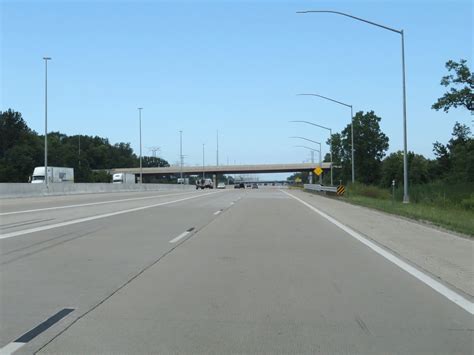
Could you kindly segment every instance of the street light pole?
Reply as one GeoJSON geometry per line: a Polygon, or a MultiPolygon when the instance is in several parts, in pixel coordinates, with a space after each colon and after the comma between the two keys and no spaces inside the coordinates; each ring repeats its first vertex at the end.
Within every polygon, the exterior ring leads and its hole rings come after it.
{"type": "Polygon", "coordinates": [[[400,32],[401,36],[402,58],[402,66],[403,88],[403,119],[404,141],[404,162],[403,160],[404,166],[404,192],[403,203],[409,203],[408,182],[408,165],[407,158],[408,160],[407,153],[407,129],[406,106],[406,88],[405,69],[404,36],[404,32],[402,29],[400,32]]]}
{"type": "Polygon", "coordinates": [[[139,107],[141,108],[138,108],[139,112],[139,131],[140,149],[140,184],[144,183],[143,182],[142,177],[142,140],[141,123],[141,112],[143,108],[139,107]]]}
{"type": "MultiPolygon", "coordinates": [[[[350,108],[351,112],[351,173],[352,171],[351,180],[353,184],[355,181],[355,164],[354,153],[355,149],[354,146],[354,142],[353,113],[353,106],[334,99],[317,94],[297,94],[300,96],[314,96],[319,97],[324,99],[350,108]]],[[[332,140],[332,136],[331,134],[331,138],[332,140]]]]}
{"type": "Polygon", "coordinates": [[[331,187],[333,184],[333,155],[332,150],[333,152],[332,137],[332,129],[312,122],[301,120],[292,120],[294,121],[289,121],[292,122],[304,123],[308,124],[322,128],[328,130],[330,135],[330,152],[331,168],[330,172],[331,182],[331,187]]]}
{"type": "Polygon", "coordinates": [[[404,190],[403,203],[409,203],[408,181],[407,142],[407,128],[406,105],[406,87],[405,62],[404,39],[404,30],[399,30],[367,20],[345,13],[337,11],[321,10],[311,10],[307,11],[298,11],[297,14],[316,13],[330,13],[343,16],[362,22],[387,30],[396,33],[400,34],[401,38],[402,71],[403,111],[403,127],[404,149],[404,159],[403,163],[404,171],[404,190]]]}
{"type": "Polygon", "coordinates": [[[47,159],[48,155],[47,150],[47,131],[48,133],[47,125],[48,105],[48,101],[47,97],[48,89],[47,81],[48,77],[47,67],[48,60],[51,60],[51,57],[43,57],[43,58],[45,62],[45,130],[44,147],[45,145],[44,152],[44,168],[45,185],[47,188],[49,183],[48,180],[48,163],[47,159]]]}
{"type": "Polygon", "coordinates": [[[216,138],[217,145],[216,156],[216,165],[219,166],[219,132],[217,129],[216,138]]]}
{"type": "Polygon", "coordinates": [[[205,179],[205,144],[203,143],[202,145],[203,149],[202,151],[203,163],[203,179],[205,179]]]}
{"type": "Polygon", "coordinates": [[[181,184],[183,184],[184,186],[183,173],[183,161],[182,144],[182,130],[178,131],[180,132],[180,178],[181,184]]]}
{"type": "Polygon", "coordinates": [[[353,117],[353,109],[352,105],[350,105],[351,113],[351,163],[352,161],[351,168],[352,184],[354,184],[355,180],[355,164],[354,153],[355,149],[354,144],[354,140],[353,117]]]}

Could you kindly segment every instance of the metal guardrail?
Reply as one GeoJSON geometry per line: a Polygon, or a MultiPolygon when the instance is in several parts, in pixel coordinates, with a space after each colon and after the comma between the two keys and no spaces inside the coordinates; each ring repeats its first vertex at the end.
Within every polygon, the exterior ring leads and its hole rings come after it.
{"type": "Polygon", "coordinates": [[[337,186],[326,186],[318,184],[304,184],[304,189],[313,191],[322,192],[328,192],[337,193],[337,186]]]}

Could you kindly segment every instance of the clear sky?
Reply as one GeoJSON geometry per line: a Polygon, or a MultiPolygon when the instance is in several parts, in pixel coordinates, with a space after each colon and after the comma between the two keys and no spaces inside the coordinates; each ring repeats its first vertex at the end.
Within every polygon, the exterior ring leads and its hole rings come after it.
{"type": "Polygon", "coordinates": [[[310,126],[287,122],[296,119],[313,121],[340,131],[351,119],[347,108],[316,98],[295,96],[301,92],[314,92],[353,104],[356,110],[374,110],[382,119],[382,128],[390,140],[390,152],[403,149],[400,35],[336,15],[324,14],[298,15],[296,10],[329,9],[345,12],[406,31],[406,49],[408,120],[408,148],[432,158],[432,143],[437,140],[446,143],[456,120],[470,125],[472,117],[464,110],[458,109],[447,114],[430,110],[431,105],[445,92],[438,82],[446,72],[444,65],[447,60],[466,58],[472,70],[473,7],[471,1],[450,0],[376,1],[42,1],[1,1],[1,109],[19,110],[31,128],[40,133],[44,130],[44,56],[52,57],[49,67],[49,129],[71,135],[84,134],[108,137],[111,142],[130,142],[137,153],[139,148],[138,107],[143,107],[142,119],[144,154],[152,154],[147,148],[161,146],[161,156],[173,164],[179,160],[179,130],[183,130],[183,143],[186,165],[202,164],[202,143],[206,144],[206,163],[216,162],[216,129],[220,136],[220,163],[255,163],[300,162],[309,158],[308,151],[293,146],[300,143],[287,137],[298,134],[324,143],[328,136],[326,131],[310,126]]]}

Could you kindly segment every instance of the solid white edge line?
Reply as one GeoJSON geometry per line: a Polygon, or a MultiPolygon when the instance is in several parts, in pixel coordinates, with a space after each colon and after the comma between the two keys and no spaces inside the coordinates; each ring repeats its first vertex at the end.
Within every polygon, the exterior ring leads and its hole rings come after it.
{"type": "Polygon", "coordinates": [[[174,196],[192,193],[194,191],[188,191],[190,192],[175,193],[159,195],[150,196],[135,198],[126,199],[112,200],[97,202],[88,203],[72,205],[61,206],[36,209],[16,211],[0,213],[0,216],[5,216],[9,215],[29,213],[36,212],[53,210],[80,207],[107,204],[118,202],[136,201],[169,196],[174,196]]]}
{"type": "Polygon", "coordinates": [[[109,217],[132,212],[139,211],[151,208],[165,205],[184,201],[201,197],[213,194],[219,193],[221,192],[213,192],[209,193],[203,194],[193,196],[171,201],[163,202],[151,205],[145,206],[124,210],[93,216],[78,219],[59,223],[56,224],[43,226],[30,229],[13,232],[5,234],[0,234],[0,240],[42,231],[61,227],[75,224],[89,221],[109,217]]]}
{"type": "Polygon", "coordinates": [[[169,243],[175,243],[177,242],[191,233],[192,232],[186,231],[182,233],[176,237],[169,241],[169,243]]]}
{"type": "Polygon", "coordinates": [[[440,282],[387,251],[340,222],[303,200],[293,195],[282,190],[279,190],[283,193],[303,204],[341,229],[385,258],[400,268],[413,276],[434,290],[462,308],[470,314],[474,314],[474,303],[470,301],[461,295],[444,285],[440,282]]]}
{"type": "Polygon", "coordinates": [[[215,212],[214,211],[214,215],[217,215],[221,213],[223,211],[220,210],[215,212]]]}
{"type": "Polygon", "coordinates": [[[25,345],[27,343],[19,342],[12,342],[1,348],[0,349],[0,355],[10,355],[25,345]]]}

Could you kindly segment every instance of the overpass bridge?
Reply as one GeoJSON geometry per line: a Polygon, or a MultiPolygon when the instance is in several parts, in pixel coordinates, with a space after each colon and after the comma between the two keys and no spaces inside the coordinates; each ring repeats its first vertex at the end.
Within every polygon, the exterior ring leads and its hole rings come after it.
{"type": "MultiPolygon", "coordinates": [[[[183,166],[181,170],[181,166],[159,167],[151,167],[143,168],[143,176],[156,176],[177,175],[182,172],[185,175],[198,175],[204,173],[208,175],[227,174],[248,174],[271,173],[289,173],[311,171],[320,165],[316,163],[292,163],[288,164],[266,164],[244,165],[230,165],[208,166],[183,166]]],[[[140,168],[116,168],[108,170],[111,174],[120,172],[138,174],[140,173],[140,168]]],[[[324,162],[321,166],[323,170],[329,170],[332,164],[328,162],[324,162]]]]}

